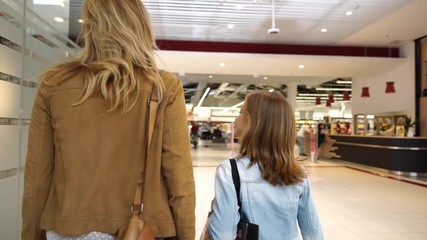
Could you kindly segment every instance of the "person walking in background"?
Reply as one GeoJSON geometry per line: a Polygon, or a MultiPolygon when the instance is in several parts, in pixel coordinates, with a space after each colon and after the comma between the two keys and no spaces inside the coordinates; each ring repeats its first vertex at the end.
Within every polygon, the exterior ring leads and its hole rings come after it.
{"type": "Polygon", "coordinates": [[[335,127],[335,129],[334,129],[336,133],[334,134],[341,134],[342,132],[341,123],[338,121],[337,120],[335,127]]]}
{"type": "Polygon", "coordinates": [[[115,239],[114,233],[128,222],[138,180],[144,163],[146,177],[143,219],[157,238],[166,239],[195,240],[195,190],[184,95],[180,80],[174,74],[158,70],[154,57],[155,43],[147,11],[140,0],[85,0],[83,6],[83,25],[82,36],[84,47],[81,55],[70,61],[56,65],[42,75],[39,89],[33,106],[26,163],[22,213],[22,240],[57,239],[115,239]],[[149,151],[147,153],[147,128],[149,109],[146,102],[152,97],[153,90],[157,92],[158,99],[157,117],[149,151]]]}
{"type": "Polygon", "coordinates": [[[317,146],[320,147],[323,142],[325,137],[326,125],[327,124],[321,123],[318,124],[317,132],[318,138],[318,142],[317,146]]]}
{"type": "Polygon", "coordinates": [[[194,121],[191,121],[190,138],[191,143],[193,144],[194,148],[197,148],[199,136],[199,128],[198,124],[194,121]]]}
{"type": "Polygon", "coordinates": [[[304,145],[305,137],[304,135],[310,131],[310,129],[308,125],[303,124],[300,128],[297,134],[297,141],[299,150],[299,154],[304,156],[308,155],[304,152],[304,145]]]}
{"type": "MultiPolygon", "coordinates": [[[[250,223],[259,225],[259,240],[289,240],[298,239],[298,226],[304,240],[323,240],[323,234],[310,189],[310,181],[303,167],[298,164],[294,156],[295,122],[292,107],[282,94],[278,92],[271,92],[263,91],[253,93],[247,96],[241,111],[235,122],[235,135],[239,140],[241,145],[236,162],[240,178],[241,185],[239,197],[242,203],[241,213],[250,223]]],[[[230,163],[227,159],[217,168],[215,178],[215,198],[213,204],[213,211],[208,220],[208,232],[211,239],[236,239],[237,225],[240,219],[238,204],[232,176],[230,163]]]]}

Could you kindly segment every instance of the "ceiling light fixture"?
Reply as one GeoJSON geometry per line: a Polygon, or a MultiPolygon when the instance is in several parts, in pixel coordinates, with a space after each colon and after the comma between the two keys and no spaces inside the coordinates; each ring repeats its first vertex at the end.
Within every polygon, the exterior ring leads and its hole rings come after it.
{"type": "Polygon", "coordinates": [[[352,84],[352,81],[351,81],[337,80],[336,83],[341,84],[352,84]]]}
{"type": "Polygon", "coordinates": [[[323,33],[327,33],[325,32],[329,31],[325,28],[321,29],[322,34],[323,33]]]}
{"type": "Polygon", "coordinates": [[[343,99],[343,101],[349,101],[350,100],[350,96],[349,92],[344,92],[343,99]]]}
{"type": "Polygon", "coordinates": [[[246,102],[244,101],[243,101],[239,103],[230,107],[231,109],[240,107],[242,105],[246,102]]]}
{"type": "Polygon", "coordinates": [[[327,96],[330,94],[324,94],[310,93],[298,93],[298,96],[314,96],[312,97],[319,96],[327,96]]]}
{"type": "Polygon", "coordinates": [[[84,23],[84,20],[83,19],[79,19],[78,22],[80,23],[84,23]]]}
{"type": "Polygon", "coordinates": [[[268,78],[269,77],[264,77],[264,80],[267,80],[268,78]]]}
{"type": "Polygon", "coordinates": [[[346,88],[325,88],[319,87],[321,88],[316,88],[316,90],[321,91],[352,91],[352,89],[346,88]]]}
{"type": "Polygon", "coordinates": [[[395,92],[394,82],[386,82],[386,88],[385,93],[395,93],[396,91],[395,92]]]}
{"type": "Polygon", "coordinates": [[[275,19],[275,0],[272,0],[272,26],[269,30],[268,28],[268,34],[276,34],[280,33],[280,29],[278,28],[276,28],[275,19]]]}
{"type": "Polygon", "coordinates": [[[301,64],[302,65],[297,66],[301,69],[305,68],[305,66],[301,64]]]}
{"type": "Polygon", "coordinates": [[[60,23],[64,22],[64,19],[60,17],[56,17],[53,19],[57,22],[61,22],[60,23]]]}
{"type": "Polygon", "coordinates": [[[233,24],[227,24],[227,28],[230,29],[232,29],[236,26],[233,24]]]}
{"type": "Polygon", "coordinates": [[[198,107],[200,107],[202,103],[206,97],[210,90],[209,86],[205,91],[198,103],[197,106],[198,107]]]}
{"type": "Polygon", "coordinates": [[[226,64],[224,63],[219,63],[220,68],[221,67],[225,67],[226,64]]]}
{"type": "Polygon", "coordinates": [[[348,11],[344,14],[348,16],[349,16],[353,14],[353,12],[352,11],[348,11]]]}
{"type": "Polygon", "coordinates": [[[209,75],[208,78],[212,79],[214,77],[211,75],[209,75]]]}
{"type": "Polygon", "coordinates": [[[370,97],[369,88],[370,87],[362,87],[362,91],[361,96],[363,98],[368,98],[370,97]]]}

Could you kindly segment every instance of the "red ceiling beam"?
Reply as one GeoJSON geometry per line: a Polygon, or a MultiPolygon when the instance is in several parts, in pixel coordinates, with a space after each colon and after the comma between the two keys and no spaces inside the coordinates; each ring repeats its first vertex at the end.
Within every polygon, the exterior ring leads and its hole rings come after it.
{"type": "Polygon", "coordinates": [[[157,40],[157,44],[161,50],[187,51],[206,52],[244,53],[284,54],[305,55],[343,56],[371,57],[399,58],[399,48],[377,47],[336,46],[326,46],[304,45],[274,44],[252,43],[220,42],[189,41],[175,40],[157,40]]]}

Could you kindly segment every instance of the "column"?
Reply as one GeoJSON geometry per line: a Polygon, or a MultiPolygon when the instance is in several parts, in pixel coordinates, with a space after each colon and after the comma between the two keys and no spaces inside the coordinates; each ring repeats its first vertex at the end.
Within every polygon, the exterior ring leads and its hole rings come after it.
{"type": "Polygon", "coordinates": [[[295,113],[296,109],[296,104],[297,88],[297,84],[295,83],[288,83],[287,86],[287,99],[291,105],[295,113]]]}

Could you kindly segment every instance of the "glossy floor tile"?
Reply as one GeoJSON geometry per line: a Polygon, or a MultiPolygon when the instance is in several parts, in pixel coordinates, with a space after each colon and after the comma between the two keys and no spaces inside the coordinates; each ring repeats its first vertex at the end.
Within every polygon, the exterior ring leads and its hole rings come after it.
{"type": "MultiPolygon", "coordinates": [[[[368,240],[373,239],[378,240],[382,239],[387,240],[427,240],[427,183],[419,180],[419,185],[401,181],[402,177],[394,177],[378,170],[348,163],[329,160],[318,160],[314,162],[307,159],[300,162],[306,167],[311,179],[313,194],[326,239],[331,240],[368,240]]],[[[231,151],[225,147],[220,148],[205,147],[201,146],[197,149],[193,149],[192,153],[195,175],[197,196],[196,217],[197,239],[201,232],[214,195],[213,183],[216,166],[236,154],[236,150],[231,151]]]]}

